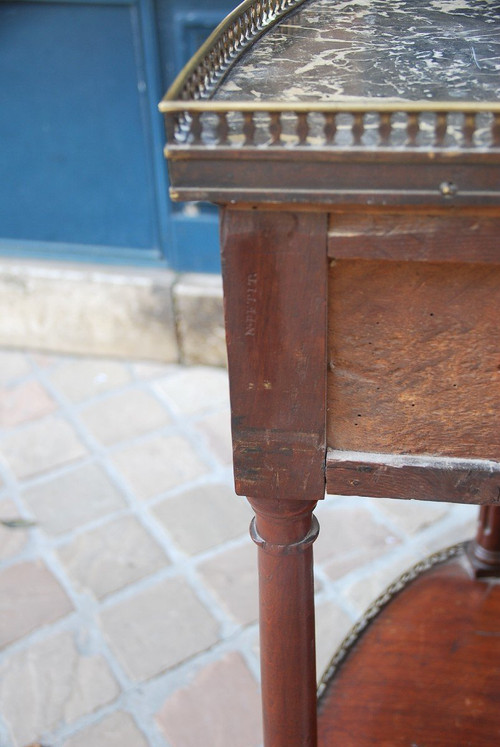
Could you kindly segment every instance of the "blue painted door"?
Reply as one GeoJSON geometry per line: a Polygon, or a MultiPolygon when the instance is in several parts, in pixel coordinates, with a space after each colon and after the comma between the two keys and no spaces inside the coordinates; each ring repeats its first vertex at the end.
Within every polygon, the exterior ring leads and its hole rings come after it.
{"type": "Polygon", "coordinates": [[[234,2],[221,1],[215,8],[204,0],[85,0],[20,1],[0,3],[0,251],[4,254],[139,264],[166,264],[178,270],[214,271],[218,269],[217,225],[214,209],[203,206],[175,207],[168,202],[166,167],[162,156],[163,130],[156,104],[175,73],[234,2]]]}

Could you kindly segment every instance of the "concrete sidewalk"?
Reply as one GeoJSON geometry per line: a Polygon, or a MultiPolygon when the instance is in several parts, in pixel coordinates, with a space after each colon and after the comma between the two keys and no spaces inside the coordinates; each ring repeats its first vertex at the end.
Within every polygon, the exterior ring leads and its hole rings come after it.
{"type": "MultiPolygon", "coordinates": [[[[261,744],[258,685],[258,650],[255,554],[247,530],[252,513],[243,499],[235,497],[232,489],[227,374],[221,369],[100,360],[4,351],[0,353],[0,518],[6,523],[0,527],[0,747],[24,747],[36,743],[51,747],[253,747],[261,744]]],[[[321,673],[339,641],[376,595],[403,570],[428,553],[474,534],[477,508],[437,504],[331,498],[317,508],[322,531],[315,547],[317,575],[318,660],[321,673]]]]}

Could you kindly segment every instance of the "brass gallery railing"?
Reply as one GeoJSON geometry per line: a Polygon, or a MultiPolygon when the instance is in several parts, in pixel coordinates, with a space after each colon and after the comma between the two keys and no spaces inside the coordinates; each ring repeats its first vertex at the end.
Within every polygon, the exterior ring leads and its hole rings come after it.
{"type": "Polygon", "coordinates": [[[164,101],[161,108],[165,115],[168,148],[179,146],[238,147],[272,147],[295,146],[353,148],[410,148],[500,150],[500,103],[438,103],[418,102],[387,103],[377,100],[356,104],[300,103],[285,104],[276,102],[217,102],[208,100],[195,102],[164,101]]]}
{"type": "Polygon", "coordinates": [[[271,26],[284,16],[304,3],[306,0],[247,0],[242,3],[220,23],[194,57],[190,60],[177,77],[163,101],[180,99],[191,100],[207,97],[233,62],[241,53],[246,48],[271,26]]]}
{"type": "Polygon", "coordinates": [[[246,0],[221,23],[179,75],[160,104],[160,109],[164,114],[167,133],[168,149],[191,147],[258,147],[373,148],[416,148],[500,151],[500,102],[412,102],[377,99],[342,102],[215,101],[211,98],[233,63],[247,47],[271,26],[307,0],[246,0]]]}

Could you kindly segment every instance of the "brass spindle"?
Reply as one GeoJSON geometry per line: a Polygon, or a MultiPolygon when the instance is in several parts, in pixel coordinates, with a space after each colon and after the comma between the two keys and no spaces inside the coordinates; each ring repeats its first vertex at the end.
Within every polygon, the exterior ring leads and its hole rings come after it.
{"type": "Polygon", "coordinates": [[[380,141],[380,145],[389,145],[390,143],[392,131],[392,114],[389,112],[382,112],[379,116],[379,125],[378,129],[380,141]]]}
{"type": "Polygon", "coordinates": [[[192,77],[189,93],[189,98],[196,98],[197,94],[199,90],[200,83],[199,76],[199,72],[195,71],[192,77]]]}
{"type": "Polygon", "coordinates": [[[307,145],[307,140],[309,132],[309,128],[308,117],[307,112],[297,112],[297,127],[298,145],[307,145]]]}
{"type": "Polygon", "coordinates": [[[325,144],[330,145],[334,142],[337,130],[337,116],[335,112],[324,112],[324,119],[325,120],[324,127],[325,144]]]}
{"type": "Polygon", "coordinates": [[[176,139],[176,135],[178,116],[175,112],[167,112],[164,117],[165,121],[165,127],[167,139],[168,144],[175,143],[176,139]]]}
{"type": "Polygon", "coordinates": [[[217,128],[217,145],[227,145],[228,141],[229,127],[228,128],[227,113],[225,112],[218,112],[217,115],[218,119],[217,128]]]}
{"type": "Polygon", "coordinates": [[[198,98],[202,93],[206,86],[207,78],[207,74],[205,60],[203,60],[199,68],[199,72],[197,90],[197,94],[196,98],[198,98]]]}
{"type": "Polygon", "coordinates": [[[362,137],[364,133],[364,113],[360,112],[353,113],[353,122],[351,130],[353,139],[353,145],[357,146],[361,145],[362,137]]]}
{"type": "Polygon", "coordinates": [[[256,21],[256,14],[255,7],[251,7],[249,10],[250,32],[252,35],[256,33],[257,26],[256,21]]]}
{"type": "Polygon", "coordinates": [[[231,56],[232,52],[231,47],[231,42],[229,36],[230,35],[226,32],[223,37],[224,43],[224,48],[225,60],[228,64],[231,60],[231,56]]]}
{"type": "Polygon", "coordinates": [[[419,126],[419,116],[418,112],[408,112],[407,115],[406,130],[408,142],[408,146],[416,146],[420,127],[419,126]]]}
{"type": "Polygon", "coordinates": [[[235,48],[236,50],[240,47],[242,43],[242,39],[241,26],[238,20],[234,23],[233,28],[233,35],[235,43],[235,48]]]}
{"type": "Polygon", "coordinates": [[[232,26],[230,30],[233,46],[235,53],[237,53],[239,46],[239,39],[237,23],[235,22],[232,26]]]}
{"type": "Polygon", "coordinates": [[[463,133],[464,137],[464,145],[471,148],[474,144],[474,136],[476,129],[476,117],[474,113],[468,113],[464,115],[463,133]]]}
{"type": "Polygon", "coordinates": [[[492,145],[496,147],[500,147],[500,113],[493,113],[493,119],[491,129],[492,145]]]}
{"type": "Polygon", "coordinates": [[[216,63],[220,69],[224,62],[223,46],[220,38],[214,48],[216,63]]]}
{"type": "Polygon", "coordinates": [[[221,68],[225,65],[227,61],[226,56],[226,52],[225,47],[221,39],[218,44],[217,50],[219,66],[221,68]]]}
{"type": "Polygon", "coordinates": [[[281,112],[272,112],[270,115],[271,122],[270,120],[269,130],[271,137],[270,144],[275,146],[282,145],[281,134],[282,136],[281,112]]]}
{"type": "Polygon", "coordinates": [[[258,10],[254,7],[251,8],[252,28],[252,33],[256,33],[259,27],[259,17],[257,11],[258,10]]]}
{"type": "Polygon", "coordinates": [[[211,50],[208,56],[208,66],[210,73],[210,81],[212,82],[216,76],[218,71],[217,57],[216,56],[215,50],[211,50]]]}
{"type": "Polygon", "coordinates": [[[447,114],[446,112],[437,112],[436,115],[435,132],[434,130],[435,137],[434,144],[439,147],[444,146],[448,127],[447,114]]]}
{"type": "Polygon", "coordinates": [[[252,28],[252,21],[251,16],[247,10],[243,15],[242,19],[244,34],[246,40],[249,40],[251,34],[252,28]]]}
{"type": "Polygon", "coordinates": [[[245,137],[244,144],[245,146],[249,146],[254,145],[255,141],[255,133],[256,129],[254,119],[254,113],[250,111],[251,112],[244,112],[243,133],[245,137]]]}
{"type": "Polygon", "coordinates": [[[190,133],[192,137],[192,141],[194,145],[202,144],[202,138],[203,128],[201,118],[201,114],[198,110],[189,112],[191,119],[190,133]]]}

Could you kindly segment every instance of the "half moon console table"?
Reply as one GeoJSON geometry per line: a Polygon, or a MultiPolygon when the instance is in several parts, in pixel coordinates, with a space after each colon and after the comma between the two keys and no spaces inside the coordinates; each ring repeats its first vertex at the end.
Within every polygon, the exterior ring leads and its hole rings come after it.
{"type": "Polygon", "coordinates": [[[265,743],[267,747],[301,747],[318,744],[314,631],[312,546],[319,529],[312,509],[327,494],[461,502],[482,505],[477,540],[430,560],[391,591],[360,639],[360,653],[348,653],[335,678],[324,687],[319,735],[321,745],[490,745],[500,743],[500,604],[495,576],[500,570],[500,2],[493,0],[246,0],[218,28],[182,72],[160,105],[165,117],[172,198],[178,200],[209,200],[221,206],[221,239],[236,491],[247,496],[256,513],[250,532],[259,549],[260,613],[265,743]],[[413,675],[403,658],[405,650],[415,659],[418,648],[420,667],[413,675]],[[437,638],[418,625],[433,622],[437,638]]]}

